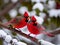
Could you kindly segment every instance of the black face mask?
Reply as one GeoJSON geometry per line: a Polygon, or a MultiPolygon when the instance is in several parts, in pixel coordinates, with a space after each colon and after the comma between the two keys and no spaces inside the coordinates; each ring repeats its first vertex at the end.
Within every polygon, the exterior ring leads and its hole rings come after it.
{"type": "Polygon", "coordinates": [[[28,17],[24,17],[27,19],[24,21],[28,22],[28,17]]]}
{"type": "Polygon", "coordinates": [[[32,24],[35,26],[37,26],[37,23],[32,24]]]}
{"type": "Polygon", "coordinates": [[[25,21],[28,22],[27,18],[25,21]]]}

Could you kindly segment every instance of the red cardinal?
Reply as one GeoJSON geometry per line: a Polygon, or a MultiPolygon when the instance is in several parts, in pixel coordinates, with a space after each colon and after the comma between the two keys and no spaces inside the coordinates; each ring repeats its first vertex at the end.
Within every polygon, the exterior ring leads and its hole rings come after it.
{"type": "Polygon", "coordinates": [[[29,16],[27,12],[26,13],[25,11],[24,16],[18,16],[13,19],[10,21],[9,20],[9,24],[10,22],[13,27],[14,28],[21,28],[27,25],[28,19],[29,21],[29,16]]]}
{"type": "Polygon", "coordinates": [[[39,24],[37,24],[39,23],[35,21],[37,21],[35,17],[33,16],[32,15],[31,22],[27,24],[28,29],[31,34],[33,34],[37,35],[41,33],[47,34],[47,35],[52,37],[53,35],[49,33],[45,32],[44,33],[45,28],[39,24]]]}
{"type": "Polygon", "coordinates": [[[19,23],[13,25],[14,28],[21,28],[27,25],[29,15],[28,17],[28,15],[26,11],[24,14],[24,18],[22,18],[19,22],[19,23]]]}
{"type": "Polygon", "coordinates": [[[15,20],[11,23],[14,23],[14,21],[17,21],[16,24],[13,24],[14,29],[15,28],[21,28],[27,25],[28,19],[29,21],[29,16],[27,12],[24,13],[24,17],[25,18],[21,17],[23,19],[20,20],[17,16],[16,20],[15,20]]]}

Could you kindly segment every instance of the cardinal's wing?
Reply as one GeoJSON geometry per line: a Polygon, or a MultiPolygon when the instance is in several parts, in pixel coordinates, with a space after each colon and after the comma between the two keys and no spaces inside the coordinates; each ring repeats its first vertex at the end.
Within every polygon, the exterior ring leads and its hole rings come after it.
{"type": "Polygon", "coordinates": [[[45,27],[39,24],[37,24],[37,27],[41,33],[42,32],[45,31],[45,27]]]}

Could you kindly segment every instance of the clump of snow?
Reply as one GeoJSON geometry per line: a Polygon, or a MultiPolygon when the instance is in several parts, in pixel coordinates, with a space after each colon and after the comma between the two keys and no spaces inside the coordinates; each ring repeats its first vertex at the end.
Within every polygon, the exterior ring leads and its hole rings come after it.
{"type": "Polygon", "coordinates": [[[17,39],[12,39],[13,44],[14,43],[18,42],[17,39]]]}
{"type": "Polygon", "coordinates": [[[15,3],[19,0],[11,0],[12,3],[15,3]]]}
{"type": "Polygon", "coordinates": [[[8,34],[5,38],[6,43],[7,42],[10,42],[12,39],[13,38],[9,35],[8,34]]]}
{"type": "Polygon", "coordinates": [[[54,0],[49,0],[48,3],[48,7],[51,9],[55,8],[56,5],[54,0]]]}
{"type": "Polygon", "coordinates": [[[22,27],[24,28],[19,28],[22,32],[26,34],[30,34],[30,33],[27,28],[27,26],[22,27]]]}
{"type": "Polygon", "coordinates": [[[30,12],[30,16],[35,16],[36,14],[36,10],[35,12],[34,10],[30,12]]]}
{"type": "Polygon", "coordinates": [[[12,44],[15,44],[19,41],[17,39],[12,39],[12,44]]]}
{"type": "Polygon", "coordinates": [[[42,12],[40,12],[39,15],[40,17],[45,18],[46,14],[42,12]]]}
{"type": "Polygon", "coordinates": [[[29,12],[28,11],[27,7],[23,6],[19,8],[19,13],[23,15],[25,12],[29,12]]]}
{"type": "Polygon", "coordinates": [[[36,38],[35,36],[37,35],[31,34],[29,35],[36,38]]]}
{"type": "Polygon", "coordinates": [[[36,2],[37,3],[42,2],[46,3],[46,0],[31,0],[32,3],[36,2]]]}
{"type": "Polygon", "coordinates": [[[13,9],[9,11],[9,14],[11,18],[12,18],[16,17],[18,13],[16,9],[13,9]]]}
{"type": "Polygon", "coordinates": [[[0,28],[0,37],[3,38],[4,38],[4,40],[3,44],[6,45],[13,45],[11,44],[16,45],[28,45],[26,43],[18,41],[17,39],[13,39],[10,35],[6,35],[8,34],[6,33],[2,30],[0,28]],[[12,44],[9,42],[12,41],[12,44]]]}
{"type": "Polygon", "coordinates": [[[0,30],[0,37],[4,38],[4,36],[5,38],[7,34],[2,30],[0,30]]]}
{"type": "Polygon", "coordinates": [[[33,2],[37,2],[37,3],[41,1],[39,0],[30,0],[33,2]]]}
{"type": "Polygon", "coordinates": [[[60,10],[55,9],[51,9],[50,11],[49,9],[49,16],[51,17],[56,16],[54,17],[60,16],[60,10]]]}
{"type": "Polygon", "coordinates": [[[35,16],[35,18],[36,18],[38,23],[41,24],[43,24],[44,20],[42,17],[35,16]]]}
{"type": "Polygon", "coordinates": [[[9,42],[8,45],[11,45],[9,42]]]}
{"type": "Polygon", "coordinates": [[[42,3],[36,3],[33,7],[32,9],[35,10],[36,9],[40,9],[38,10],[43,11],[44,7],[42,3]]]}

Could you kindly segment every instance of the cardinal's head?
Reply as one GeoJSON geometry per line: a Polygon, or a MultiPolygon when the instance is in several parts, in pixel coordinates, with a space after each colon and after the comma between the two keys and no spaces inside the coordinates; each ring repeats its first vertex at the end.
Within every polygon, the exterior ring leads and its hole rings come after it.
{"type": "Polygon", "coordinates": [[[28,12],[25,12],[24,15],[25,18],[28,18],[29,17],[28,12]]]}
{"type": "Polygon", "coordinates": [[[33,17],[32,15],[31,20],[34,26],[35,25],[36,27],[37,23],[37,20],[34,15],[33,17]]]}
{"type": "Polygon", "coordinates": [[[17,16],[10,22],[13,24],[18,24],[22,19],[26,19],[26,21],[27,23],[29,19],[30,20],[28,13],[29,12],[25,12],[23,16],[17,16]]]}
{"type": "Polygon", "coordinates": [[[41,26],[43,24],[44,20],[43,18],[39,16],[40,17],[36,16],[32,16],[32,20],[40,24],[41,26]]]}
{"type": "Polygon", "coordinates": [[[35,16],[32,16],[31,19],[32,22],[36,22],[36,20],[35,16]]]}
{"type": "Polygon", "coordinates": [[[26,22],[30,21],[30,18],[28,12],[25,12],[24,15],[25,20],[26,18],[26,22]]]}

